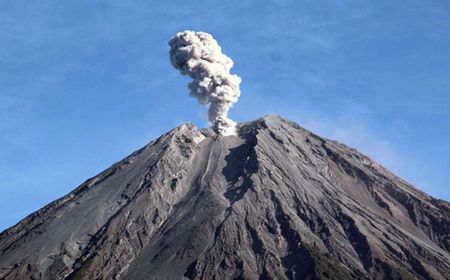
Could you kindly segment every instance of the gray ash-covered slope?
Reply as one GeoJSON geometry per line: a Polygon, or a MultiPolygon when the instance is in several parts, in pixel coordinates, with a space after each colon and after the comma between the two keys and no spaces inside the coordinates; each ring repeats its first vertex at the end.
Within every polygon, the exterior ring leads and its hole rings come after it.
{"type": "Polygon", "coordinates": [[[239,125],[239,136],[220,137],[210,130],[200,130],[190,123],[180,126],[83,184],[71,193],[33,214],[0,235],[0,279],[448,279],[450,275],[450,204],[433,198],[414,188],[362,154],[339,143],[321,138],[280,117],[270,116],[239,125]]]}

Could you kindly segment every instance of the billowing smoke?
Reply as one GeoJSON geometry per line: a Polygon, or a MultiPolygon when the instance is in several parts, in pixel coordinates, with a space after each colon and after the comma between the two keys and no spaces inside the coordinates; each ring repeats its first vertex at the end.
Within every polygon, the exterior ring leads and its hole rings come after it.
{"type": "Polygon", "coordinates": [[[196,98],[200,103],[208,106],[208,118],[217,133],[223,135],[230,135],[235,134],[235,129],[236,123],[227,117],[229,109],[237,102],[240,95],[240,91],[239,86],[242,80],[239,76],[230,74],[230,70],[233,66],[233,61],[228,57],[222,53],[221,48],[213,37],[209,34],[204,32],[186,31],[177,34],[169,41],[170,49],[170,58],[172,65],[184,75],[191,77],[193,81],[189,83],[190,95],[196,98]]]}

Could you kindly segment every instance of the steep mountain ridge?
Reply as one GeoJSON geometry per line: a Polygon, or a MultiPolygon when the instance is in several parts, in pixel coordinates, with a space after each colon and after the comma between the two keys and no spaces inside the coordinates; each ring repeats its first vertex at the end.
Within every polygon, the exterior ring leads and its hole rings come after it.
{"type": "Polygon", "coordinates": [[[203,279],[394,279],[445,279],[450,273],[450,204],[437,200],[414,188],[362,154],[337,142],[324,139],[307,131],[296,124],[276,116],[268,116],[239,126],[239,136],[219,136],[209,129],[198,130],[193,124],[185,124],[166,134],[84,183],[71,193],[33,214],[0,235],[0,278],[11,279],[203,279]]]}

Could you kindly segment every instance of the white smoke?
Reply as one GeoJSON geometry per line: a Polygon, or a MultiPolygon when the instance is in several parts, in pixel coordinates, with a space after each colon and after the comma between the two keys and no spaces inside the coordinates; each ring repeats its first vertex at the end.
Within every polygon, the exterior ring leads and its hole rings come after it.
{"type": "Polygon", "coordinates": [[[184,75],[191,77],[193,81],[189,83],[190,95],[196,98],[202,104],[209,106],[208,113],[208,118],[217,133],[223,135],[234,135],[236,123],[227,117],[229,109],[237,102],[240,95],[240,91],[239,86],[242,80],[239,76],[230,74],[230,70],[233,66],[233,62],[230,58],[223,54],[221,48],[213,37],[209,34],[204,32],[185,31],[177,33],[169,42],[170,48],[170,58],[172,65],[184,75]]]}

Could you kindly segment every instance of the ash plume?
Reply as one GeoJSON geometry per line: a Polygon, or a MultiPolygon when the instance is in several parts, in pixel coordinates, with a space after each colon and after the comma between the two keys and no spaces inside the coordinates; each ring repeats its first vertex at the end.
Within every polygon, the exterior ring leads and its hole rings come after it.
{"type": "Polygon", "coordinates": [[[239,86],[242,78],[229,72],[233,66],[233,62],[229,57],[222,53],[221,48],[215,39],[209,34],[204,32],[184,31],[176,34],[169,42],[171,64],[183,74],[190,77],[194,80],[189,84],[190,95],[196,98],[202,104],[208,106],[208,118],[211,123],[213,128],[218,134],[225,135],[234,135],[236,123],[227,117],[229,109],[237,102],[240,95],[240,91],[239,86]]]}

